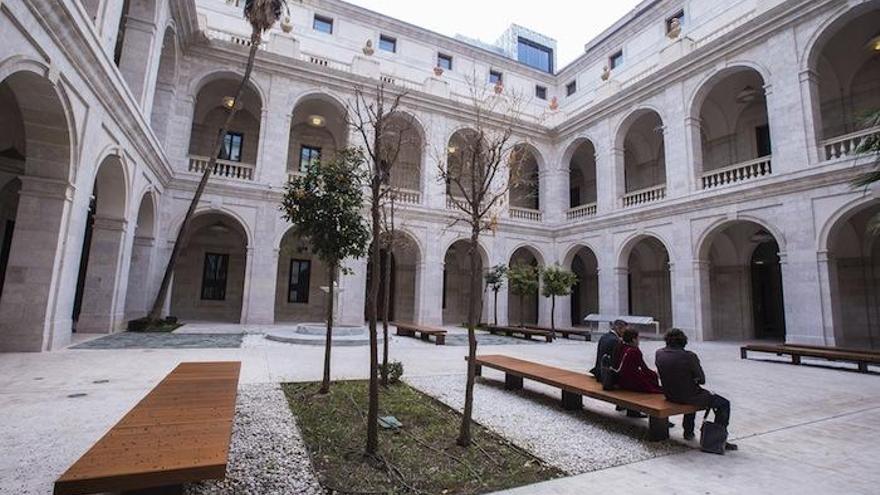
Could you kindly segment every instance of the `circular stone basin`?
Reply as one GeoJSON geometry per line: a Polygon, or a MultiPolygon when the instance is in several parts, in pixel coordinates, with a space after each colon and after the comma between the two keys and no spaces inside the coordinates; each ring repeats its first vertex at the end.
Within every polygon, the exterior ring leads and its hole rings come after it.
{"type": "MultiPolygon", "coordinates": [[[[264,336],[269,340],[293,344],[323,346],[326,340],[326,323],[303,323],[294,328],[288,328],[270,331],[264,336]]],[[[333,327],[332,346],[364,346],[369,345],[369,334],[365,326],[354,326],[340,325],[333,327]]],[[[378,334],[378,341],[382,342],[382,335],[378,334]]]]}

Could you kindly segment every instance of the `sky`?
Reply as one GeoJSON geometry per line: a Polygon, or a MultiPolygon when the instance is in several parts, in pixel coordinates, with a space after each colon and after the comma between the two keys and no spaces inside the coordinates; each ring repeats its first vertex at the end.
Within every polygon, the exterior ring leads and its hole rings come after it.
{"type": "Polygon", "coordinates": [[[556,39],[558,43],[557,66],[562,68],[583,53],[584,44],[606,29],[636,6],[641,0],[506,0],[346,0],[349,2],[448,36],[459,34],[493,43],[512,22],[556,39]]]}

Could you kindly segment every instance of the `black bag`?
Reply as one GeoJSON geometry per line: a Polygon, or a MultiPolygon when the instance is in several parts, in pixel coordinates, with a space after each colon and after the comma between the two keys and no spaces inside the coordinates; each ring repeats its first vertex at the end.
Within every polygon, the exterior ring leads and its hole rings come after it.
{"type": "Polygon", "coordinates": [[[611,356],[608,354],[604,354],[601,360],[600,369],[601,382],[604,390],[609,391],[617,388],[618,370],[615,370],[611,365],[611,356]]]}
{"type": "Polygon", "coordinates": [[[704,420],[701,427],[700,445],[702,452],[724,455],[727,443],[728,435],[727,427],[706,420],[709,414],[709,410],[707,410],[704,416],[704,420]]]}

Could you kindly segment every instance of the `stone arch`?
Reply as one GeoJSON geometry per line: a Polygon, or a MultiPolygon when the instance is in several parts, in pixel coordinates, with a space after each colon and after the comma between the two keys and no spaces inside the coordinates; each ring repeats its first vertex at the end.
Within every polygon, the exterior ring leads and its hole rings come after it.
{"type": "Polygon", "coordinates": [[[159,14],[163,3],[158,0],[124,0],[120,19],[119,28],[113,55],[113,59],[137,102],[143,106],[148,102],[147,93],[156,49],[162,50],[154,40],[158,32],[159,14]]]}
{"type": "MultiPolygon", "coordinates": [[[[219,69],[215,67],[212,67],[201,71],[191,78],[186,95],[195,101],[202,90],[208,85],[214,82],[222,80],[231,80],[239,83],[244,73],[236,69],[226,68],[219,69]]],[[[248,82],[247,88],[255,92],[262,107],[268,100],[268,94],[257,76],[253,75],[248,82]]]]}
{"type": "MultiPolygon", "coordinates": [[[[421,193],[423,189],[424,178],[426,138],[424,129],[415,115],[404,110],[400,110],[388,116],[387,129],[389,133],[389,142],[392,143],[391,153],[399,149],[396,154],[398,158],[391,171],[391,180],[392,186],[407,191],[416,191],[421,193]]],[[[398,199],[407,202],[415,202],[407,194],[400,194],[398,199]]]]}
{"type": "Polygon", "coordinates": [[[156,244],[157,220],[157,211],[156,195],[154,191],[148,190],[141,195],[134,225],[134,237],[129,265],[125,307],[125,320],[137,319],[146,316],[150,308],[150,298],[154,291],[152,274],[156,244]]]}
{"type": "Polygon", "coordinates": [[[586,137],[580,137],[571,142],[565,149],[563,156],[563,162],[568,172],[569,190],[569,208],[575,208],[597,202],[597,152],[594,141],[586,137]]]}
{"type": "Polygon", "coordinates": [[[175,267],[171,295],[171,314],[185,321],[211,321],[241,323],[250,246],[250,234],[246,224],[230,211],[207,208],[195,213],[185,236],[179,259],[175,267]]]}
{"type": "Polygon", "coordinates": [[[291,109],[288,145],[288,174],[299,174],[314,160],[332,160],[336,153],[347,145],[348,136],[347,109],[338,99],[326,92],[312,92],[299,96],[291,109]]]}
{"type": "Polygon", "coordinates": [[[520,142],[513,146],[510,159],[511,163],[510,174],[509,202],[511,207],[538,210],[542,209],[541,186],[540,182],[542,171],[546,170],[544,159],[539,150],[532,143],[520,142]]]}
{"type": "MultiPolygon", "coordinates": [[[[539,283],[534,293],[530,294],[513,294],[508,286],[508,322],[512,324],[517,323],[537,325],[540,319],[540,307],[541,303],[540,290],[540,278],[539,283]],[[511,304],[510,302],[513,297],[518,298],[518,304],[511,304]]],[[[510,267],[519,264],[524,264],[531,265],[539,269],[545,265],[543,256],[539,250],[533,246],[527,243],[523,243],[511,251],[507,259],[510,267]]]]}
{"type": "Polygon", "coordinates": [[[284,230],[278,246],[278,262],[274,312],[274,322],[316,322],[325,321],[327,313],[327,294],[320,288],[329,286],[329,278],[326,265],[312,250],[307,241],[296,234],[295,227],[291,226],[284,230]]]}
{"type": "Polygon", "coordinates": [[[650,316],[660,323],[661,330],[667,330],[674,324],[672,300],[672,279],[671,261],[674,257],[667,242],[658,235],[651,233],[637,233],[624,242],[620,251],[618,276],[622,277],[619,283],[621,287],[626,288],[625,293],[620,294],[619,306],[628,314],[638,316],[650,316]]]}
{"type": "Polygon", "coordinates": [[[578,276],[578,283],[573,287],[569,302],[570,323],[574,326],[584,325],[584,320],[590,313],[599,313],[600,308],[599,279],[599,263],[597,251],[586,242],[579,242],[570,248],[564,258],[563,266],[578,276]]]}
{"type": "MultiPolygon", "coordinates": [[[[232,218],[245,234],[246,245],[249,247],[254,245],[254,231],[252,226],[244,216],[234,209],[224,206],[216,206],[205,205],[197,208],[191,219],[190,225],[199,217],[210,214],[224,215],[232,218]]],[[[185,212],[178,215],[169,225],[173,227],[169,232],[176,235],[183,223],[185,212]]]]}
{"type": "MultiPolygon", "coordinates": [[[[479,297],[483,300],[483,282],[481,282],[481,294],[471,294],[470,283],[470,277],[471,273],[468,253],[470,242],[468,238],[461,237],[453,240],[444,247],[443,254],[442,308],[442,324],[447,325],[459,325],[467,321],[468,311],[468,304],[472,297],[479,297]]],[[[487,252],[482,243],[478,243],[477,249],[480,256],[480,271],[485,272],[489,266],[489,260],[487,252]]],[[[486,309],[484,306],[479,312],[479,316],[484,314],[486,309]]]]}
{"type": "Polygon", "coordinates": [[[177,33],[173,24],[169,24],[164,31],[161,47],[160,56],[153,98],[153,103],[150,118],[150,124],[160,143],[165,144],[168,125],[173,113],[173,106],[175,98],[177,85],[177,77],[179,65],[179,51],[177,33]]]}
{"type": "Polygon", "coordinates": [[[697,84],[687,99],[687,103],[688,115],[692,118],[699,118],[700,114],[700,108],[713,88],[721,81],[731,75],[737,72],[749,70],[756,72],[764,82],[765,86],[769,85],[771,74],[770,69],[759,62],[750,60],[738,60],[728,62],[722,67],[714,70],[704,75],[697,84]]]}
{"type": "Polygon", "coordinates": [[[615,171],[618,190],[625,194],[661,186],[666,183],[665,142],[664,121],[661,113],[650,107],[641,107],[626,116],[621,122],[615,134],[615,149],[620,155],[615,171]]]}
{"type": "MultiPolygon", "coordinates": [[[[380,251],[380,270],[379,293],[377,301],[378,315],[380,319],[384,316],[387,304],[390,320],[406,322],[414,322],[418,319],[420,296],[420,279],[422,275],[421,248],[415,236],[403,229],[396,230],[390,253],[384,244],[380,251]],[[385,270],[390,260],[390,282],[386,287],[385,270]],[[386,302],[386,289],[390,297],[386,302]]],[[[365,282],[368,292],[372,279],[371,274],[368,270],[365,282]]],[[[369,317],[366,305],[364,309],[365,318],[369,317]]],[[[372,246],[370,252],[372,256],[372,246]]]]}
{"type": "Polygon", "coordinates": [[[547,262],[546,263],[545,257],[540,249],[529,243],[525,242],[521,242],[509,251],[507,258],[508,260],[514,256],[517,252],[524,249],[530,253],[537,261],[540,266],[546,266],[547,262]]]}

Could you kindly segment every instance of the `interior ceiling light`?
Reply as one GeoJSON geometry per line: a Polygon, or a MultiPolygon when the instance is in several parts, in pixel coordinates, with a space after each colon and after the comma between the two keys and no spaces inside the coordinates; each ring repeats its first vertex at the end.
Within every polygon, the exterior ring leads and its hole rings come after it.
{"type": "Polygon", "coordinates": [[[750,240],[754,243],[763,243],[772,241],[776,241],[775,240],[774,236],[765,230],[761,229],[751,236],[750,240]]]}
{"type": "Polygon", "coordinates": [[[455,154],[457,151],[457,147],[453,145],[450,145],[448,148],[448,153],[451,154],[455,154]]]}
{"type": "Polygon", "coordinates": [[[879,34],[873,38],[869,41],[869,46],[872,51],[876,52],[880,52],[880,34],[879,34]]]}
{"type": "Polygon", "coordinates": [[[753,87],[749,85],[737,94],[736,99],[737,103],[750,103],[758,99],[760,95],[759,91],[753,87]]]}
{"type": "Polygon", "coordinates": [[[308,124],[313,127],[320,128],[325,126],[325,118],[319,115],[312,115],[308,117],[308,124]]]}
{"type": "Polygon", "coordinates": [[[236,101],[234,97],[230,96],[224,96],[222,102],[223,100],[223,106],[228,109],[231,110],[235,105],[236,101]]]}
{"type": "Polygon", "coordinates": [[[227,233],[231,230],[221,221],[217,221],[217,222],[208,227],[208,230],[215,233],[227,233]]]}

